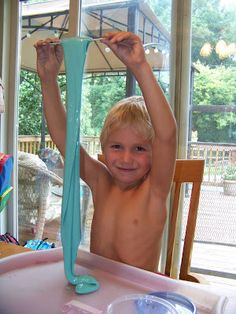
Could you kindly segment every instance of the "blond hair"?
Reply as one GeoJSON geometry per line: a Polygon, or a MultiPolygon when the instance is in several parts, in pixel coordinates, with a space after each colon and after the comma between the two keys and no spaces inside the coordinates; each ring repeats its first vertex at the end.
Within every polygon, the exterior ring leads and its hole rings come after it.
{"type": "Polygon", "coordinates": [[[150,117],[146,108],[144,100],[142,96],[131,96],[120,101],[113,106],[109,112],[106,118],[101,132],[100,139],[102,150],[106,143],[108,138],[111,131],[118,128],[128,126],[134,127],[137,131],[143,134],[146,138],[148,140],[152,141],[154,137],[154,133],[150,117]]]}

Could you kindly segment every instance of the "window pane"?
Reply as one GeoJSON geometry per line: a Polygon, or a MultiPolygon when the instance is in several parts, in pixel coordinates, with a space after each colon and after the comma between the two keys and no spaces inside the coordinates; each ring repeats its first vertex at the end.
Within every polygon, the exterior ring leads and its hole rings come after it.
{"type": "MultiPolygon", "coordinates": [[[[62,178],[63,166],[55,145],[51,142],[42,112],[42,102],[39,82],[36,72],[36,57],[33,45],[38,39],[57,36],[61,39],[68,31],[69,1],[59,0],[55,8],[55,1],[36,3],[29,1],[23,5],[22,36],[22,64],[20,94],[19,125],[19,151],[30,153],[30,160],[25,168],[20,164],[24,162],[19,160],[19,238],[21,242],[35,238],[39,224],[41,229],[40,238],[48,237],[49,241],[60,243],[60,212],[62,189],[62,185],[54,178],[52,173],[59,174],[62,178]],[[35,171],[37,167],[33,166],[29,169],[29,164],[33,164],[33,161],[42,165],[41,173],[35,171]],[[51,178],[46,182],[44,181],[50,172],[51,178]],[[35,157],[40,154],[40,158],[35,157]],[[31,202],[36,202],[34,206],[31,202]]],[[[93,1],[82,1],[81,30],[81,36],[88,36],[94,38],[102,37],[107,31],[129,30],[138,34],[144,44],[148,59],[165,93],[169,97],[169,63],[170,41],[171,0],[142,2],[144,1],[93,1]]],[[[104,119],[108,111],[114,103],[129,95],[141,93],[139,89],[123,64],[98,41],[90,44],[85,67],[83,86],[81,117],[81,142],[88,152],[95,157],[100,150],[99,136],[104,119]]],[[[82,243],[86,249],[89,245],[89,238],[93,207],[91,201],[91,194],[86,185],[81,184],[81,203],[82,211],[87,213],[82,220],[85,227],[85,235],[82,243]]],[[[65,78],[62,74],[59,79],[63,101],[65,101],[65,78]]],[[[26,158],[24,154],[19,154],[22,159],[26,158]]]]}
{"type": "Polygon", "coordinates": [[[205,159],[205,172],[200,201],[192,264],[194,271],[232,278],[236,279],[234,265],[229,261],[236,255],[235,204],[236,190],[225,182],[226,174],[231,181],[236,180],[236,132],[236,96],[235,92],[236,84],[236,49],[235,34],[236,6],[234,1],[216,1],[212,0],[208,2],[193,0],[192,31],[192,56],[193,74],[192,99],[190,115],[189,150],[189,156],[194,159],[199,158],[205,159]],[[204,256],[207,250],[207,256],[212,254],[214,262],[204,256]]]}
{"type": "MultiPolygon", "coordinates": [[[[22,5],[22,39],[21,62],[21,74],[18,117],[19,121],[18,150],[18,211],[19,241],[23,245],[27,240],[48,238],[48,242],[60,244],[60,223],[62,192],[63,161],[48,133],[42,109],[42,99],[41,90],[38,77],[36,73],[36,54],[33,45],[38,40],[61,35],[63,32],[67,31],[69,0],[57,1],[57,6],[55,6],[55,1],[28,1],[22,5]]],[[[65,99],[65,77],[60,75],[59,82],[61,88],[63,102],[65,99]]]]}
{"type": "MultiPolygon", "coordinates": [[[[151,64],[162,87],[168,98],[169,96],[169,63],[170,39],[171,1],[156,1],[154,0],[146,2],[140,1],[119,2],[115,1],[95,1],[82,0],[82,18],[81,31],[83,36],[89,36],[95,38],[101,38],[106,32],[113,31],[131,31],[137,33],[140,37],[145,47],[147,59],[151,64]]],[[[112,106],[118,101],[127,96],[140,94],[139,88],[127,71],[125,67],[112,52],[107,50],[106,46],[97,41],[90,45],[85,68],[87,73],[84,82],[83,104],[81,118],[82,120],[81,131],[84,137],[83,145],[91,155],[96,155],[99,151],[94,149],[94,144],[91,148],[91,136],[98,140],[103,123],[107,113],[112,106]]],[[[87,216],[86,227],[86,234],[84,247],[88,249],[91,222],[93,211],[93,206],[90,206],[87,216]]]]}

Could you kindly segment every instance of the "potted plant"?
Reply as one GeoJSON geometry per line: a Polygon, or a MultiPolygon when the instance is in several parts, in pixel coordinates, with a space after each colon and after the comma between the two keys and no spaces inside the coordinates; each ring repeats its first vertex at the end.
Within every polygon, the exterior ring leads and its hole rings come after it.
{"type": "Polygon", "coordinates": [[[231,165],[226,168],[226,169],[223,176],[223,184],[224,194],[227,195],[231,195],[236,196],[236,165],[231,165]]]}

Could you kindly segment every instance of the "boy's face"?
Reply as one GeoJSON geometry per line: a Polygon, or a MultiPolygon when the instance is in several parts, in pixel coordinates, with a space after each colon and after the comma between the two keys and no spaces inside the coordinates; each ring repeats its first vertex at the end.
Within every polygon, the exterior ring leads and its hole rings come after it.
{"type": "Polygon", "coordinates": [[[151,167],[152,157],[152,149],[151,142],[145,139],[146,138],[132,127],[122,127],[116,129],[111,132],[103,149],[106,164],[116,182],[123,187],[136,186],[145,176],[149,171],[151,167]]]}

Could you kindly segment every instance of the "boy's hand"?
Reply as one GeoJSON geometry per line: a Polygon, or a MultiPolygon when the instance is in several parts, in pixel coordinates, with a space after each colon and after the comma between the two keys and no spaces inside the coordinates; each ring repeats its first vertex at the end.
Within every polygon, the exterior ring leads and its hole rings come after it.
{"type": "Polygon", "coordinates": [[[143,46],[141,41],[139,37],[133,33],[129,32],[112,32],[105,34],[104,38],[100,41],[107,45],[124,64],[132,70],[134,70],[141,65],[146,62],[145,54],[143,46]]]}
{"type": "Polygon", "coordinates": [[[41,80],[46,80],[55,79],[59,72],[60,67],[63,60],[63,48],[60,44],[56,44],[54,43],[59,43],[59,39],[55,38],[48,38],[45,40],[40,40],[34,44],[35,49],[36,47],[37,57],[37,71],[39,76],[41,80]]]}

